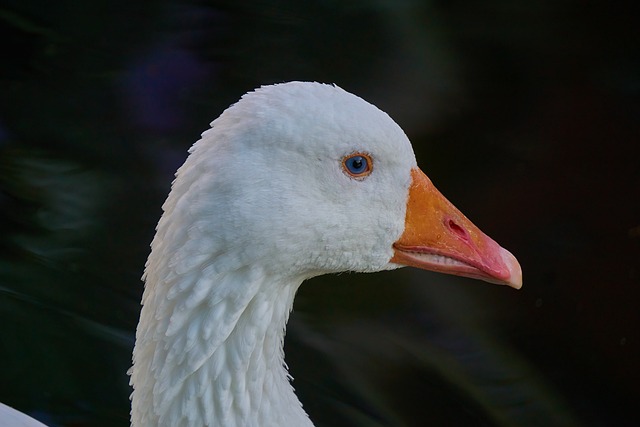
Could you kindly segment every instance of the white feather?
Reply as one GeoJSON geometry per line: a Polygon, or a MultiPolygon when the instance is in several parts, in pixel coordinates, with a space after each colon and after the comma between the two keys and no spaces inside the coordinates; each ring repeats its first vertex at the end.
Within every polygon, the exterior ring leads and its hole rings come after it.
{"type": "Polygon", "coordinates": [[[416,161],[406,135],[387,115],[361,99],[337,87],[313,83],[296,82],[260,88],[248,94],[221,115],[190,150],[190,156],[177,173],[154,239],[144,278],[146,283],[131,373],[133,426],[240,426],[245,427],[312,426],[291,386],[284,362],[283,343],[285,328],[297,289],[304,279],[323,273],[346,271],[374,271],[396,267],[390,263],[392,244],[403,231],[410,172],[416,161]],[[342,169],[342,158],[355,152],[366,152],[374,159],[373,172],[366,180],[353,180],[342,169]]]}
{"type": "Polygon", "coordinates": [[[23,413],[14,409],[14,408],[8,406],[0,403],[0,419],[2,427],[46,427],[45,425],[23,413]]]}

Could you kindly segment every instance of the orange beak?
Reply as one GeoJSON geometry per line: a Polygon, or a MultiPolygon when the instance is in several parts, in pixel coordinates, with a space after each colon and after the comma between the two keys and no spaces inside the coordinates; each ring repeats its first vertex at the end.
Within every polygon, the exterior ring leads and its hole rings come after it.
{"type": "Polygon", "coordinates": [[[514,256],[481,231],[444,197],[434,186],[426,175],[419,168],[413,168],[412,173],[412,183],[409,190],[404,232],[398,241],[394,243],[394,255],[390,262],[450,274],[474,278],[493,283],[507,285],[519,289],[522,285],[522,273],[520,265],[514,256]]]}

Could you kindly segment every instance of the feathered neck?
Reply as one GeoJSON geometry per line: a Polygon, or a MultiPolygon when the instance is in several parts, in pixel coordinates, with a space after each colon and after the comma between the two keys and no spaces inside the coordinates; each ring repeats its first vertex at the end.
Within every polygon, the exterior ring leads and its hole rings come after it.
{"type": "Polygon", "coordinates": [[[137,333],[131,379],[134,390],[132,397],[132,425],[136,427],[149,426],[313,426],[293,391],[284,363],[283,343],[285,329],[295,294],[303,278],[294,280],[270,276],[257,266],[225,270],[217,263],[180,273],[166,264],[156,272],[152,253],[147,269],[143,307],[137,333]]]}

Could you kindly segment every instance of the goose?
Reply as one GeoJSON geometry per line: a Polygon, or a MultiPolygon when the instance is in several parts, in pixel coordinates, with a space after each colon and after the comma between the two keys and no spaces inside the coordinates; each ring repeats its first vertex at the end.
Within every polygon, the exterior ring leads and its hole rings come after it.
{"type": "Polygon", "coordinates": [[[519,289],[522,284],[522,271],[515,257],[478,229],[440,193],[418,166],[408,137],[388,115],[366,101],[334,85],[311,82],[289,82],[261,87],[248,93],[222,113],[191,148],[186,162],[179,168],[159,220],[143,276],[145,284],[130,377],[132,426],[310,427],[314,426],[295,394],[285,365],[283,345],[287,322],[299,286],[310,277],[339,272],[374,272],[407,266],[478,279],[519,289]]]}

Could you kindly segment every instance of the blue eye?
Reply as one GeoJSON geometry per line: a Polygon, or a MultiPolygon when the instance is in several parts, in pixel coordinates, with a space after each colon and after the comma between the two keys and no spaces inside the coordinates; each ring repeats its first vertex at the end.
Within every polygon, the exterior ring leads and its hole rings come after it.
{"type": "Polygon", "coordinates": [[[372,170],[372,160],[370,156],[366,154],[362,153],[355,153],[348,156],[343,159],[343,168],[346,173],[350,176],[356,178],[362,178],[370,174],[372,170]]]}

